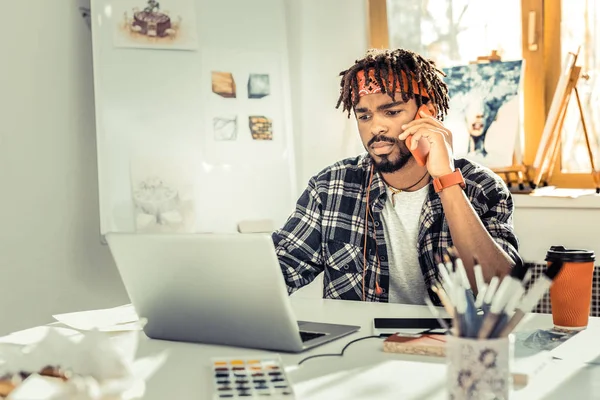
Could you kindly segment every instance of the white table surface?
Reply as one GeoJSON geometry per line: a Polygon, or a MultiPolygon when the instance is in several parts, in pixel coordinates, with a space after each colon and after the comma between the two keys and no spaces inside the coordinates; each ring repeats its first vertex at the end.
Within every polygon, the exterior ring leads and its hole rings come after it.
{"type": "MultiPolygon", "coordinates": [[[[439,358],[384,353],[382,339],[369,339],[352,344],[346,351],[344,357],[327,357],[310,360],[298,367],[297,362],[312,354],[339,353],[346,343],[354,339],[372,334],[372,320],[376,317],[408,317],[431,316],[425,306],[414,306],[300,298],[291,296],[292,305],[299,320],[360,325],[361,331],[300,354],[280,353],[299,399],[376,399],[398,398],[396,387],[423,387],[423,394],[408,398],[417,399],[446,399],[440,375],[444,360],[439,358]],[[431,372],[428,365],[406,371],[406,365],[401,360],[431,363],[431,372]],[[390,364],[401,368],[390,370],[390,364]],[[350,398],[346,390],[354,390],[350,398]]],[[[214,357],[254,357],[271,353],[266,351],[220,346],[171,342],[147,339],[142,333],[139,351],[140,356],[149,355],[166,349],[170,352],[166,363],[148,383],[144,399],[153,400],[176,399],[212,399],[212,377],[210,359],[214,357]]],[[[510,398],[519,399],[600,399],[600,366],[557,360],[546,367],[524,388],[514,391],[510,398]]],[[[521,329],[544,329],[552,327],[551,315],[530,314],[523,323],[521,329]]],[[[592,318],[588,329],[600,329],[600,318],[592,318]]]]}
{"type": "MultiPolygon", "coordinates": [[[[431,400],[446,400],[444,358],[383,353],[383,340],[378,337],[353,343],[346,351],[343,357],[324,357],[312,359],[298,366],[299,361],[311,355],[331,353],[339,353],[348,342],[372,334],[372,320],[377,317],[429,317],[431,312],[424,306],[416,306],[317,299],[291,296],[292,305],[298,319],[319,322],[361,325],[361,331],[300,354],[279,353],[298,399],[325,400],[399,399],[408,400],[424,399],[431,400]]],[[[260,350],[211,345],[153,340],[140,333],[138,356],[142,357],[168,351],[167,361],[148,382],[144,399],[149,400],[176,399],[180,400],[213,399],[213,391],[211,358],[248,357],[272,356],[277,353],[260,350]]],[[[526,387],[513,390],[510,399],[566,399],[571,400],[600,399],[600,343],[596,344],[596,338],[600,338],[600,318],[591,318],[583,345],[570,340],[560,353],[561,360],[555,360],[539,372],[526,387]]],[[[524,331],[552,328],[551,314],[529,314],[519,328],[524,331]]],[[[581,333],[574,338],[584,339],[581,333]]]]}

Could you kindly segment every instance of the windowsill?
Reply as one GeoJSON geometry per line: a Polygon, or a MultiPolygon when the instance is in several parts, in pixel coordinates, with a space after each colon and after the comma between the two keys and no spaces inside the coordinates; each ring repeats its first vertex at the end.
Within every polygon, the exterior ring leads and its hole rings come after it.
{"type": "Polygon", "coordinates": [[[528,194],[513,194],[514,203],[516,208],[564,208],[587,209],[600,209],[600,195],[593,194],[574,198],[569,198],[549,196],[535,196],[528,194]]]}

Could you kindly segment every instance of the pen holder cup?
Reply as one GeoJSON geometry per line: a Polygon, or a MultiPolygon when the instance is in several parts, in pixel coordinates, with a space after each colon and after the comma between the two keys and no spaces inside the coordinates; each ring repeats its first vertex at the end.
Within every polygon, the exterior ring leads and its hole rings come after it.
{"type": "Polygon", "coordinates": [[[512,379],[510,368],[514,354],[514,337],[510,334],[508,337],[480,340],[472,338],[465,338],[453,336],[448,336],[446,346],[447,380],[448,398],[452,400],[504,400],[509,398],[509,393],[512,386],[512,379]]]}

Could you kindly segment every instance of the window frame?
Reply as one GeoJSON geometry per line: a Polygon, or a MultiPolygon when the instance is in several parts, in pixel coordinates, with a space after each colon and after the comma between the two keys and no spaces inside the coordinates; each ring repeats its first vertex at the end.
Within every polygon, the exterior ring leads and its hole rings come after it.
{"type": "MultiPolygon", "coordinates": [[[[547,116],[561,71],[562,60],[561,37],[561,1],[551,0],[521,0],[521,10],[522,54],[525,61],[524,82],[524,119],[523,124],[524,136],[523,163],[529,167],[533,164],[541,138],[547,116]],[[529,50],[529,12],[535,12],[535,36],[538,50],[529,50]]],[[[370,48],[389,48],[389,38],[387,12],[387,0],[367,0],[368,6],[367,26],[368,30],[368,43],[370,48]]],[[[591,173],[576,173],[562,172],[561,167],[562,157],[559,157],[552,172],[549,185],[566,188],[595,188],[591,173]]]]}

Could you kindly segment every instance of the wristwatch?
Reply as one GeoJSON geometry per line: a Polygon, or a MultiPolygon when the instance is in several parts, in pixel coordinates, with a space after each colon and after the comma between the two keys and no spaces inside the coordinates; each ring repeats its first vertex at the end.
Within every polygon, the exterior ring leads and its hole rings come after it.
{"type": "Polygon", "coordinates": [[[446,188],[458,184],[463,190],[466,187],[465,182],[460,169],[458,167],[454,172],[435,178],[433,181],[434,188],[436,193],[440,192],[446,188]]]}

